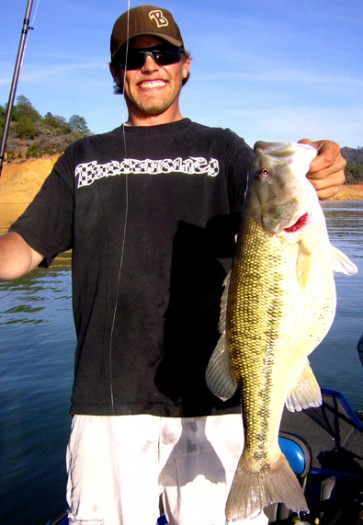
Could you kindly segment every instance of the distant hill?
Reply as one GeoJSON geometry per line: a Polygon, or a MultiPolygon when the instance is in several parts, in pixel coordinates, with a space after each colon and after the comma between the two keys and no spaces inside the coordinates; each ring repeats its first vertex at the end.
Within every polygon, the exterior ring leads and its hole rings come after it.
{"type": "Polygon", "coordinates": [[[363,148],[357,148],[343,147],[341,151],[348,164],[345,171],[346,176],[346,180],[348,184],[363,184],[363,148]]]}
{"type": "Polygon", "coordinates": [[[363,164],[363,148],[357,148],[343,147],[341,150],[343,155],[349,163],[350,162],[356,164],[363,164]]]}

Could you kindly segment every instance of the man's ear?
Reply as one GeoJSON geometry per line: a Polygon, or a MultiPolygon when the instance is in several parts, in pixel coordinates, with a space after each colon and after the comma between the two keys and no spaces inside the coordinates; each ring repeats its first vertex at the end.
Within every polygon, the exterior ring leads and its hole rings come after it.
{"type": "Polygon", "coordinates": [[[183,60],[182,67],[182,75],[184,80],[188,79],[188,78],[190,75],[190,69],[191,61],[189,56],[183,60]]]}
{"type": "Polygon", "coordinates": [[[123,90],[123,73],[120,69],[120,68],[115,67],[115,65],[111,63],[109,65],[109,69],[114,81],[115,85],[120,91],[122,94],[123,90]]]}

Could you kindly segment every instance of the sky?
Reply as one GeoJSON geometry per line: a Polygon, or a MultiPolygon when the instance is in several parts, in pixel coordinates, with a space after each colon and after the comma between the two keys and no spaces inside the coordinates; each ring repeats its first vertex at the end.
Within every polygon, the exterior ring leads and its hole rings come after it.
{"type": "MultiPolygon", "coordinates": [[[[363,0],[229,0],[162,0],[155,5],[171,10],[181,30],[185,45],[192,57],[191,76],[182,93],[180,102],[183,115],[207,125],[233,129],[252,146],[257,140],[276,141],[294,141],[304,137],[314,140],[325,138],[337,141],[341,146],[363,147],[363,0]]],[[[33,0],[30,24],[34,29],[29,30],[16,95],[24,95],[43,116],[48,112],[68,119],[75,114],[84,117],[92,133],[102,133],[118,126],[128,118],[123,96],[113,94],[113,83],[109,71],[109,39],[114,21],[122,12],[143,2],[135,0],[33,0]]],[[[26,7],[28,0],[1,0],[0,59],[0,104],[5,104],[8,100],[26,7]]]]}

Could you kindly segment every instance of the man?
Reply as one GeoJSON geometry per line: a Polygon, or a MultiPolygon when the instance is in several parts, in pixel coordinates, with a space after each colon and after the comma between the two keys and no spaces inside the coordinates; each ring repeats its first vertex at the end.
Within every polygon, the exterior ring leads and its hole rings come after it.
{"type": "MultiPolygon", "coordinates": [[[[224,505],[243,442],[238,400],[222,405],[207,390],[204,380],[206,364],[216,342],[220,290],[226,271],[226,259],[232,255],[234,237],[243,198],[252,150],[232,131],[208,128],[183,117],[179,105],[180,90],[189,77],[190,60],[177,25],[168,10],[150,6],[140,6],[125,13],[115,22],[111,38],[111,72],[118,90],[124,93],[129,119],[117,130],[77,141],[60,158],[31,206],[0,240],[0,279],[14,279],[41,265],[49,265],[58,252],[73,248],[73,297],[77,344],[71,410],[73,425],[67,454],[69,523],[140,525],[154,524],[162,506],[171,525],[223,525],[224,505]]],[[[336,143],[325,141],[315,143],[319,150],[308,175],[321,198],[332,196],[343,182],[345,162],[336,143]]],[[[267,521],[262,513],[247,522],[261,524],[267,521]]]]}

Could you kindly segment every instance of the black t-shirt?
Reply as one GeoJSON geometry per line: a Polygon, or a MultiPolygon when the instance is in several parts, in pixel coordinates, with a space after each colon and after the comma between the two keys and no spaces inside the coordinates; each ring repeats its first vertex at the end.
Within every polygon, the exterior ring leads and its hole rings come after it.
{"type": "Polygon", "coordinates": [[[219,299],[226,270],[225,262],[233,251],[233,241],[244,196],[251,151],[244,141],[231,131],[207,127],[184,119],[174,123],[149,127],[121,127],[109,133],[87,137],[71,145],[59,159],[32,204],[10,229],[23,236],[30,245],[44,256],[44,264],[49,264],[58,253],[72,248],[73,307],[77,341],[71,414],[152,414],[165,416],[206,415],[217,410],[224,411],[237,403],[221,404],[208,392],[204,378],[205,368],[218,336],[219,299]]]}

